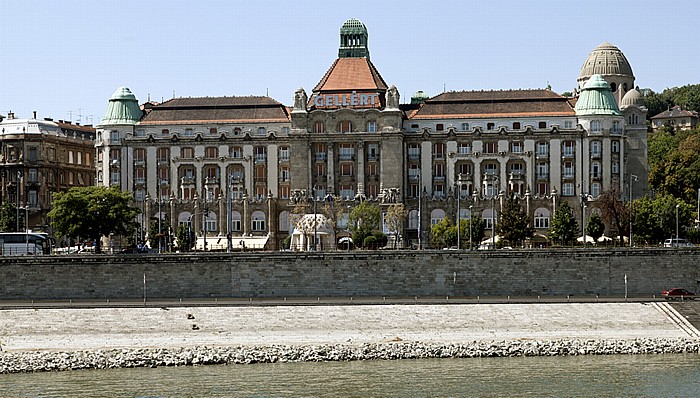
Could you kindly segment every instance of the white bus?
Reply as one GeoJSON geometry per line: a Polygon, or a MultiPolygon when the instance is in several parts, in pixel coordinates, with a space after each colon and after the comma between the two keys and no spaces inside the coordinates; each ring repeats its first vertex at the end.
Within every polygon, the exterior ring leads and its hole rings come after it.
{"type": "Polygon", "coordinates": [[[37,233],[12,232],[10,233],[0,233],[0,250],[2,256],[27,255],[28,254],[34,255],[51,254],[51,238],[49,238],[47,234],[37,233]]]}

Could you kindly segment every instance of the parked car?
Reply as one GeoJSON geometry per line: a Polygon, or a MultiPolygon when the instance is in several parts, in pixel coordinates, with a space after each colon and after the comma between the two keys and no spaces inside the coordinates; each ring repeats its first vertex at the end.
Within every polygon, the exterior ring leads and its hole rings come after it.
{"type": "Polygon", "coordinates": [[[677,299],[686,300],[695,300],[695,293],[681,288],[672,288],[674,289],[666,290],[662,291],[661,295],[667,300],[673,300],[677,299]]]}
{"type": "Polygon", "coordinates": [[[676,247],[692,247],[695,245],[690,242],[689,242],[682,238],[671,238],[665,240],[663,245],[667,248],[676,247]]]}

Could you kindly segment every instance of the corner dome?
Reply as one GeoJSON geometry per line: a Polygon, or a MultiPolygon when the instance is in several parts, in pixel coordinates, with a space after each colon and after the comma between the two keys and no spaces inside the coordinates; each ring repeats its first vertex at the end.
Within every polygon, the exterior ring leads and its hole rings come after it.
{"type": "Polygon", "coordinates": [[[641,107],[645,106],[645,101],[641,93],[636,89],[632,89],[626,93],[623,98],[621,102],[621,107],[632,106],[637,106],[641,107]]]}
{"type": "Polygon", "coordinates": [[[422,90],[420,90],[416,92],[411,96],[411,104],[421,104],[425,102],[425,101],[429,99],[429,96],[422,90]]]}
{"type": "Polygon", "coordinates": [[[588,115],[615,115],[620,116],[621,114],[609,84],[605,80],[601,74],[595,74],[586,82],[575,106],[575,111],[577,116],[588,115]]]}
{"type": "Polygon", "coordinates": [[[634,76],[632,69],[624,54],[615,46],[607,42],[604,42],[592,50],[582,67],[579,75],[579,79],[584,79],[596,74],[607,75],[617,75],[634,76]]]}
{"type": "Polygon", "coordinates": [[[134,94],[126,87],[122,86],[117,89],[110,99],[109,102],[108,108],[98,127],[113,125],[134,125],[140,120],[143,115],[143,112],[140,108],[137,100],[134,94]]]}

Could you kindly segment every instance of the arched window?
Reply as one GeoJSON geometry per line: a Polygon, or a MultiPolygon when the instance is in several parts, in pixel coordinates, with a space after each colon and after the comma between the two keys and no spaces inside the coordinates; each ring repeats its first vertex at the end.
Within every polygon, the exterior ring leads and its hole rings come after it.
{"type": "Polygon", "coordinates": [[[600,194],[601,188],[601,184],[597,182],[591,184],[591,195],[593,198],[597,198],[600,194]]]}
{"type": "Polygon", "coordinates": [[[611,90],[612,92],[616,92],[617,88],[617,84],[614,82],[613,81],[610,85],[611,90]]]}
{"type": "Polygon", "coordinates": [[[443,219],[445,218],[445,211],[441,209],[434,209],[431,213],[431,225],[434,225],[438,223],[443,219]]]}
{"type": "Polygon", "coordinates": [[[594,161],[596,162],[592,162],[591,167],[591,177],[594,178],[600,178],[602,177],[601,172],[601,166],[600,162],[594,161]]]}
{"type": "Polygon", "coordinates": [[[611,141],[611,152],[614,153],[619,153],[620,151],[620,143],[618,140],[615,140],[611,141]]]}
{"type": "Polygon", "coordinates": [[[620,121],[613,121],[612,124],[612,133],[615,134],[621,134],[622,131],[620,121]]]}
{"type": "Polygon", "coordinates": [[[260,232],[265,231],[266,227],[265,226],[265,215],[266,214],[261,211],[254,211],[251,217],[252,225],[252,231],[256,232],[260,232]]]}
{"type": "Polygon", "coordinates": [[[590,128],[592,133],[600,133],[601,131],[601,122],[598,120],[592,120],[590,124],[590,128]]]}
{"type": "Polygon", "coordinates": [[[417,210],[410,210],[408,216],[408,229],[418,229],[418,225],[419,221],[418,212],[417,210]]]}
{"type": "Polygon", "coordinates": [[[482,212],[482,218],[484,221],[485,225],[485,229],[491,229],[494,224],[494,215],[497,213],[491,209],[484,209],[482,212]]]}
{"type": "Polygon", "coordinates": [[[314,124],[314,133],[321,134],[321,133],[325,133],[325,124],[321,121],[316,121],[314,124]]]}
{"type": "Polygon", "coordinates": [[[591,141],[590,146],[590,152],[592,157],[600,157],[601,155],[601,145],[600,141],[591,141]]]}
{"type": "Polygon", "coordinates": [[[550,211],[546,208],[536,208],[534,215],[534,227],[537,229],[548,229],[549,227],[550,215],[550,211]]]}
{"type": "Polygon", "coordinates": [[[232,211],[231,216],[231,230],[233,231],[240,232],[241,230],[241,216],[240,212],[236,211],[232,211]]]}
{"type": "Polygon", "coordinates": [[[215,212],[209,212],[205,217],[205,226],[207,231],[210,232],[217,232],[218,229],[217,216],[215,212]]]}
{"type": "Polygon", "coordinates": [[[288,211],[284,211],[279,214],[278,230],[280,231],[287,232],[291,234],[292,233],[290,220],[289,219],[289,213],[288,211]]]}

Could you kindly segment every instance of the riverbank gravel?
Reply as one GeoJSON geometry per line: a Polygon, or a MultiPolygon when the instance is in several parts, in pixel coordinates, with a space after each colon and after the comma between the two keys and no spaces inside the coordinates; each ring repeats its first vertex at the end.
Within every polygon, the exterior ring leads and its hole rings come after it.
{"type": "Polygon", "coordinates": [[[145,367],[307,361],[338,361],[425,358],[455,358],[512,356],[700,353],[700,342],[681,328],[658,305],[673,311],[668,304],[626,303],[572,304],[357,305],[339,306],[213,307],[0,310],[0,373],[9,373],[98,368],[145,367]]]}

